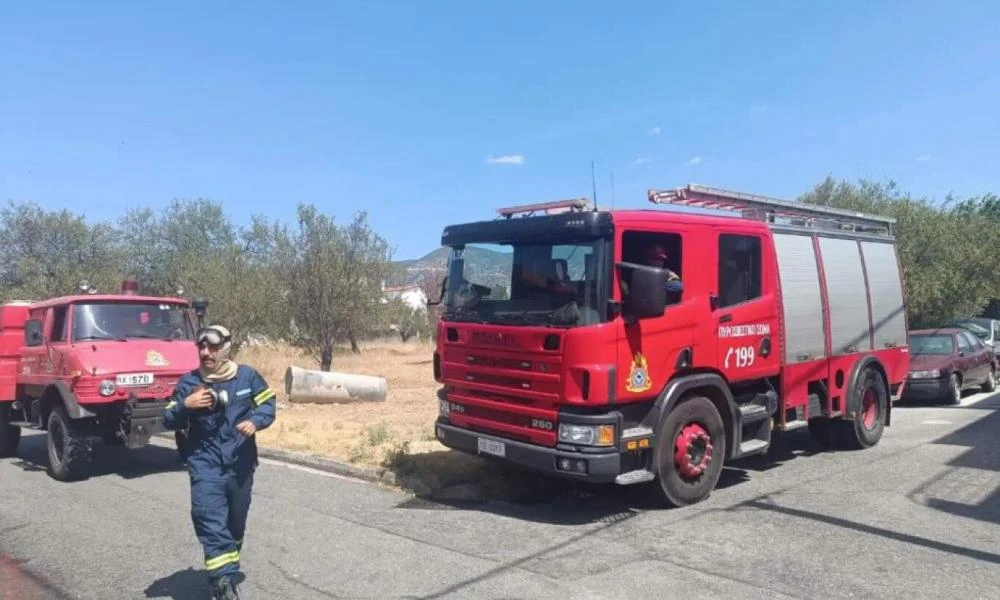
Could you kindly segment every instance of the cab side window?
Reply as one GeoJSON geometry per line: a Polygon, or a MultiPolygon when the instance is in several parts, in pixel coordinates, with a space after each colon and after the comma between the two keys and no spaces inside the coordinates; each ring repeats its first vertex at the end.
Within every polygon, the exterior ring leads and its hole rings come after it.
{"type": "Polygon", "coordinates": [[[51,342],[62,342],[66,341],[67,310],[67,306],[60,306],[52,309],[53,312],[52,327],[50,339],[51,342]]]}
{"type": "Polygon", "coordinates": [[[731,234],[722,234],[719,238],[718,290],[720,307],[728,307],[762,297],[762,264],[761,238],[754,236],[731,234]]]}
{"type": "Polygon", "coordinates": [[[957,335],[958,339],[958,350],[967,354],[972,351],[972,345],[969,340],[966,336],[965,332],[961,332],[957,335]]]}
{"type": "MultiPolygon", "coordinates": [[[[622,260],[625,262],[668,269],[677,275],[680,282],[684,282],[683,263],[683,246],[681,234],[675,233],[639,231],[625,231],[622,238],[622,260]]],[[[667,303],[674,304],[681,300],[683,292],[671,290],[681,287],[680,283],[668,285],[667,303]]],[[[623,293],[627,293],[630,270],[626,270],[622,272],[623,293]]]]}

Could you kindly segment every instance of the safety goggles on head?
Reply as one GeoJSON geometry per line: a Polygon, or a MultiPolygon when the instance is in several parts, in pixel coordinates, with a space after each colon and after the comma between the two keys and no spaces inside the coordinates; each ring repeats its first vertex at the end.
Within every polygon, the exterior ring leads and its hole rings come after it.
{"type": "Polygon", "coordinates": [[[215,327],[201,328],[196,335],[196,345],[201,346],[206,345],[215,346],[219,346],[230,340],[229,334],[215,327]]]}

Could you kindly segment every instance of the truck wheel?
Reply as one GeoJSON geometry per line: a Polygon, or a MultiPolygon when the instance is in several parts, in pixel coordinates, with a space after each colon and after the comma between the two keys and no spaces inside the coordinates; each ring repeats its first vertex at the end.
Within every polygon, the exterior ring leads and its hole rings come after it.
{"type": "Polygon", "coordinates": [[[92,439],[88,431],[70,419],[62,406],[57,404],[50,414],[48,421],[47,444],[50,476],[60,481],[70,481],[83,478],[89,466],[92,454],[92,439]]]}
{"type": "Polygon", "coordinates": [[[726,439],[722,419],[713,403],[707,397],[695,396],[683,401],[674,408],[664,421],[657,440],[656,469],[661,496],[670,506],[679,507],[694,504],[707,498],[718,482],[726,455],[726,439]]]}
{"type": "Polygon", "coordinates": [[[10,417],[10,403],[0,404],[0,458],[11,458],[16,456],[21,434],[21,427],[9,425],[10,417]]]}
{"type": "Polygon", "coordinates": [[[861,375],[857,382],[856,393],[859,399],[858,413],[853,419],[842,419],[839,424],[841,426],[840,437],[844,447],[850,449],[862,449],[871,447],[877,444],[883,435],[889,400],[886,384],[881,375],[876,369],[868,367],[861,375]]]}

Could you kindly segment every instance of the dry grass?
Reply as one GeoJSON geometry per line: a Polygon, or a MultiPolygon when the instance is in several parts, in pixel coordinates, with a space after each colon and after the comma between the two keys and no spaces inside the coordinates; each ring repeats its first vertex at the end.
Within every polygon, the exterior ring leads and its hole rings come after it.
{"type": "Polygon", "coordinates": [[[315,453],[365,466],[387,466],[402,454],[441,451],[447,450],[434,439],[433,426],[437,413],[436,383],[432,374],[432,344],[411,341],[405,344],[398,342],[373,343],[363,346],[361,354],[353,354],[347,349],[337,349],[331,370],[386,377],[388,385],[387,397],[384,402],[320,405],[288,403],[284,387],[285,371],[292,365],[309,369],[319,369],[318,364],[311,357],[285,345],[249,347],[237,359],[256,367],[278,394],[279,406],[278,418],[272,427],[258,434],[258,442],[264,446],[315,453]]]}

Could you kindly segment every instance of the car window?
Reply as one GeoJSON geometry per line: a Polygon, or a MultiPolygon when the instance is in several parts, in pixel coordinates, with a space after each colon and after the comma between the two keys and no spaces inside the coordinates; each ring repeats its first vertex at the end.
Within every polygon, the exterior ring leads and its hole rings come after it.
{"type": "Polygon", "coordinates": [[[968,337],[972,335],[965,332],[961,332],[957,334],[958,342],[958,347],[959,351],[965,352],[969,352],[973,349],[968,337]]]}
{"type": "Polygon", "coordinates": [[[967,338],[972,346],[974,350],[978,351],[982,350],[986,347],[981,340],[977,336],[968,334],[966,333],[967,338]]]}

